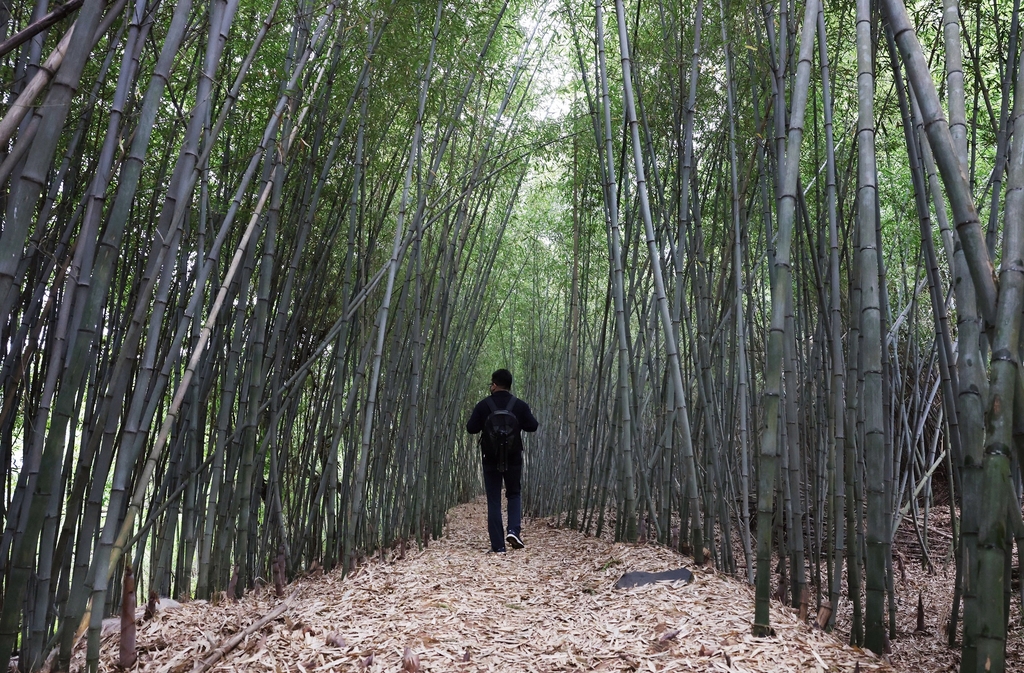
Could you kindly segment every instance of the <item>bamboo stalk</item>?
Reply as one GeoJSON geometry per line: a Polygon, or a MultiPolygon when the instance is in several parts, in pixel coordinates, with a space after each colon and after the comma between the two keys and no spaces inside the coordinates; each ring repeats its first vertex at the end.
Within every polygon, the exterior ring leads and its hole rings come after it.
{"type": "Polygon", "coordinates": [[[768,635],[771,631],[768,614],[770,594],[771,532],[776,469],[775,456],[779,438],[779,405],[781,393],[783,359],[783,337],[785,329],[786,297],[791,284],[790,250],[795,212],[800,150],[803,137],[803,120],[810,77],[810,69],[817,10],[813,0],[806,4],[804,22],[801,30],[800,55],[796,75],[788,141],[779,208],[779,221],[778,236],[773,264],[775,272],[772,282],[772,314],[768,345],[764,415],[767,425],[762,441],[759,465],[758,512],[758,537],[755,616],[753,630],[755,635],[768,635]]]}

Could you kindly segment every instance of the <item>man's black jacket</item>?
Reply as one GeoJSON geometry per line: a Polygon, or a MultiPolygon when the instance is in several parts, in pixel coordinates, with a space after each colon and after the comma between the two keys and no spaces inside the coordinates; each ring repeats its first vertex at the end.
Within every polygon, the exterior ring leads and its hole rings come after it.
{"type": "MultiPolygon", "coordinates": [[[[482,433],[487,418],[492,413],[486,397],[475,405],[475,407],[467,423],[467,431],[471,434],[482,433]]],[[[511,411],[516,417],[519,423],[521,431],[532,432],[536,431],[539,423],[533,415],[529,406],[524,400],[517,399],[511,411]]],[[[516,466],[522,464],[522,455],[523,445],[520,433],[515,439],[515,451],[508,457],[509,465],[516,466]]],[[[490,396],[498,409],[505,409],[508,403],[511,393],[505,390],[497,390],[490,396]]],[[[489,461],[484,457],[483,463],[488,466],[497,465],[496,461],[489,461]]],[[[481,443],[488,443],[487,433],[483,433],[481,443]]]]}

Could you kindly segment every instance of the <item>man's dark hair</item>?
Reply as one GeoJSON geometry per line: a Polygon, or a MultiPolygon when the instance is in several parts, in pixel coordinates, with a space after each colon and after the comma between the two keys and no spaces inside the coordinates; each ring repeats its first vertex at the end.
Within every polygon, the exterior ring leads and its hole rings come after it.
{"type": "Polygon", "coordinates": [[[511,388],[513,379],[510,371],[506,369],[498,369],[492,374],[491,381],[494,385],[507,390],[511,388]]]}

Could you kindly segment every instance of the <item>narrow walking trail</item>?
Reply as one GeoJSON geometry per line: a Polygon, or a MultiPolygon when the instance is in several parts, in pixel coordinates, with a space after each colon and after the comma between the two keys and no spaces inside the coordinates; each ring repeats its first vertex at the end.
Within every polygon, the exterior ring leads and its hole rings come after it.
{"type": "MultiPolygon", "coordinates": [[[[547,520],[525,519],[523,533],[526,548],[501,555],[486,554],[485,504],[480,500],[449,511],[446,535],[423,550],[407,552],[406,558],[373,559],[343,580],[340,573],[308,576],[286,587],[294,596],[282,614],[245,638],[208,670],[223,671],[540,671],[853,671],[892,670],[880,660],[800,622],[791,610],[773,605],[774,638],[759,640],[750,635],[754,590],[742,582],[695,567],[692,585],[662,583],[620,591],[613,586],[625,571],[662,571],[692,564],[692,560],[659,546],[616,544],[552,526],[547,520]]],[[[138,628],[139,661],[133,671],[192,671],[219,646],[281,605],[271,586],[232,603],[189,602],[178,609],[164,611],[138,628]]],[[[101,670],[115,669],[119,636],[112,632],[104,638],[101,670]]]]}

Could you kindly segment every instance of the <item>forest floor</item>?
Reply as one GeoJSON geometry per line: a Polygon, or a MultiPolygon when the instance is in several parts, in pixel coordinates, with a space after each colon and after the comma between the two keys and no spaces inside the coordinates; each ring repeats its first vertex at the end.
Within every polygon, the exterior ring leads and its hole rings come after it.
{"type": "MultiPolygon", "coordinates": [[[[694,568],[691,560],[661,546],[616,544],[552,525],[544,519],[527,519],[522,530],[526,548],[501,555],[486,554],[485,504],[478,500],[449,511],[446,535],[421,550],[369,560],[343,580],[339,572],[309,575],[288,585],[284,601],[269,587],[256,590],[237,602],[193,601],[140,623],[137,642],[139,658],[131,670],[148,671],[418,671],[608,671],[853,672],[859,662],[859,671],[936,670],[907,662],[893,670],[885,661],[799,621],[794,611],[772,601],[773,638],[755,639],[749,634],[754,600],[753,587],[707,568],[694,568]],[[613,586],[625,571],[662,571],[688,565],[695,575],[692,584],[663,583],[622,590],[613,586]],[[252,628],[276,609],[284,612],[259,628],[252,628]],[[198,666],[204,659],[213,664],[207,670],[198,666]],[[238,644],[227,652],[233,638],[238,644]]],[[[112,629],[103,639],[101,670],[117,670],[118,634],[112,629]]],[[[73,669],[84,663],[79,651],[73,669]]]]}
{"type": "MultiPolygon", "coordinates": [[[[940,504],[931,509],[927,524],[928,555],[922,552],[921,538],[909,514],[903,519],[894,539],[894,564],[897,637],[890,642],[891,653],[886,657],[900,670],[942,673],[958,671],[960,662],[959,638],[962,631],[962,621],[958,623],[957,647],[948,647],[948,625],[955,584],[956,562],[953,554],[949,504],[940,504]],[[917,615],[919,596],[923,609],[925,630],[918,630],[917,615]],[[926,557],[931,561],[931,569],[927,568],[926,557]]],[[[1012,590],[1006,656],[1006,671],[1024,671],[1024,622],[1022,616],[1017,554],[1015,549],[1012,559],[1012,590]]],[[[841,599],[836,628],[836,634],[848,641],[851,627],[852,606],[845,596],[841,599]]],[[[925,529],[924,523],[920,521],[922,534],[925,529]]],[[[946,494],[939,492],[939,500],[946,494]]]]}

